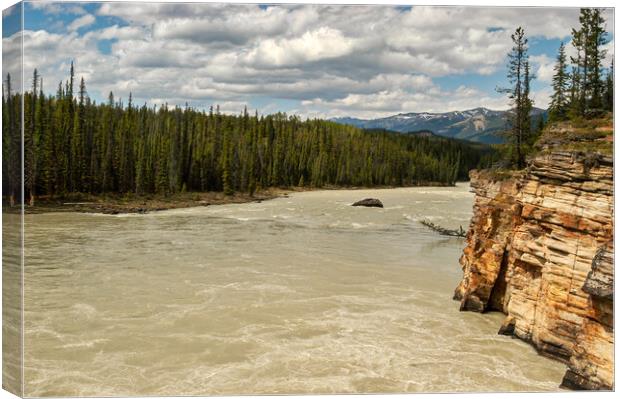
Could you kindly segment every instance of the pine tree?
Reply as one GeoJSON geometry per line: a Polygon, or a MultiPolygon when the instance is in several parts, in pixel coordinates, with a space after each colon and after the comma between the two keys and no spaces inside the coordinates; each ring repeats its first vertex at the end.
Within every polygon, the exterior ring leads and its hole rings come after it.
{"type": "Polygon", "coordinates": [[[513,156],[513,161],[517,168],[522,169],[525,165],[525,157],[523,145],[531,129],[531,125],[529,122],[529,113],[533,104],[529,96],[529,88],[531,78],[529,72],[528,40],[522,27],[518,27],[515,32],[511,36],[513,42],[513,46],[508,56],[508,71],[507,76],[511,86],[510,88],[499,88],[498,91],[507,94],[510,101],[511,109],[511,124],[510,141],[512,142],[513,156]]]}
{"type": "Polygon", "coordinates": [[[521,114],[523,119],[521,123],[522,129],[522,140],[523,144],[531,144],[532,132],[532,121],[531,114],[533,106],[533,101],[530,97],[530,87],[531,81],[536,77],[531,72],[529,61],[526,58],[524,67],[523,90],[522,105],[521,114]]]}
{"type": "Polygon", "coordinates": [[[579,70],[576,66],[573,66],[571,70],[570,76],[571,80],[569,92],[569,99],[568,114],[571,119],[581,117],[583,113],[582,108],[582,103],[580,94],[581,92],[581,81],[580,77],[579,70]]]}
{"type": "MultiPolygon", "coordinates": [[[[225,128],[222,133],[223,137],[222,152],[221,159],[222,181],[222,190],[225,195],[230,195],[234,194],[234,191],[232,182],[231,159],[231,151],[232,153],[230,134],[225,128]]],[[[218,105],[216,114],[216,118],[220,119],[221,117],[218,105]]],[[[218,122],[218,128],[220,125],[218,122]]]]}
{"type": "Polygon", "coordinates": [[[83,77],[80,82],[78,97],[78,104],[77,111],[74,115],[73,134],[71,140],[71,148],[72,170],[73,181],[71,183],[72,191],[78,191],[77,188],[83,186],[83,179],[85,168],[84,144],[86,116],[86,87],[83,77]]]}
{"type": "Polygon", "coordinates": [[[566,68],[566,56],[564,43],[561,43],[558,53],[556,64],[554,67],[554,75],[552,81],[552,86],[553,92],[549,109],[549,118],[554,121],[563,120],[567,117],[569,103],[569,99],[567,95],[567,91],[569,86],[569,77],[566,68]]]}
{"type": "Polygon", "coordinates": [[[3,166],[9,172],[4,174],[3,187],[15,203],[20,186],[21,134],[18,123],[21,119],[20,106],[24,104],[24,132],[28,141],[26,158],[27,168],[27,191],[33,201],[36,195],[64,195],[76,192],[105,193],[167,194],[185,190],[190,191],[216,190],[231,194],[238,191],[253,192],[270,186],[323,185],[412,185],[432,182],[448,184],[467,177],[468,169],[481,163],[482,155],[479,151],[464,143],[377,131],[371,132],[322,120],[302,120],[282,113],[263,117],[249,115],[246,110],[238,116],[210,112],[199,111],[188,107],[170,109],[166,106],[137,109],[131,96],[126,107],[110,93],[107,103],[99,104],[89,101],[84,80],[80,80],[79,93],[73,98],[72,79],[60,82],[55,97],[43,94],[42,79],[35,72],[32,89],[23,94],[13,92],[9,75],[3,93],[3,166]]]}
{"type": "Polygon", "coordinates": [[[12,91],[11,75],[8,73],[5,81],[6,87],[6,103],[3,107],[3,161],[6,160],[6,167],[3,175],[7,181],[5,187],[5,192],[9,192],[9,204],[11,207],[22,202],[20,193],[21,191],[21,135],[18,118],[21,111],[19,94],[12,91]]]}
{"type": "Polygon", "coordinates": [[[103,112],[102,121],[102,148],[103,152],[102,169],[102,191],[112,191],[115,186],[114,182],[115,178],[114,173],[115,138],[114,131],[115,131],[114,114],[114,96],[112,92],[110,92],[108,98],[108,103],[103,112]]]}
{"type": "Polygon", "coordinates": [[[29,195],[29,202],[30,206],[35,206],[36,190],[37,168],[38,143],[39,127],[37,124],[38,115],[37,108],[38,104],[37,100],[39,76],[37,69],[35,68],[33,73],[32,84],[32,90],[29,103],[25,104],[29,109],[28,127],[25,131],[24,138],[24,148],[25,152],[24,167],[24,183],[29,195]]]}
{"type": "Polygon", "coordinates": [[[572,82],[571,111],[574,116],[584,116],[586,107],[586,95],[587,87],[586,80],[588,60],[586,43],[588,34],[587,30],[588,26],[587,22],[589,19],[589,9],[581,9],[579,20],[581,24],[580,29],[572,29],[572,44],[576,52],[576,56],[571,56],[571,62],[574,66],[572,72],[572,82]]]}
{"type": "Polygon", "coordinates": [[[603,101],[603,105],[605,110],[613,112],[613,107],[614,101],[613,97],[614,93],[614,62],[612,59],[611,65],[606,75],[604,92],[603,101]]]}
{"type": "Polygon", "coordinates": [[[53,107],[50,103],[51,97],[47,98],[44,94],[43,87],[43,79],[41,76],[39,89],[40,133],[41,131],[39,149],[40,153],[39,160],[39,166],[40,188],[41,192],[51,196],[54,194],[54,186],[55,182],[53,177],[55,161],[53,158],[55,142],[55,135],[53,129],[53,117],[54,111],[53,107]]]}
{"type": "Polygon", "coordinates": [[[606,55],[606,50],[603,50],[601,47],[608,43],[607,35],[605,29],[605,22],[600,9],[594,9],[590,13],[588,35],[586,42],[587,52],[589,58],[588,69],[586,72],[587,80],[589,85],[590,95],[588,106],[589,109],[598,110],[602,108],[602,98],[604,86],[602,76],[602,62],[606,55]]]}
{"type": "Polygon", "coordinates": [[[602,109],[604,84],[602,78],[602,62],[606,55],[606,51],[600,48],[608,42],[604,19],[600,9],[581,8],[580,13],[580,28],[572,31],[572,42],[577,53],[576,57],[571,57],[571,62],[575,65],[573,81],[573,89],[578,94],[573,98],[574,102],[571,106],[573,116],[584,116],[591,111],[598,112],[602,109]]]}

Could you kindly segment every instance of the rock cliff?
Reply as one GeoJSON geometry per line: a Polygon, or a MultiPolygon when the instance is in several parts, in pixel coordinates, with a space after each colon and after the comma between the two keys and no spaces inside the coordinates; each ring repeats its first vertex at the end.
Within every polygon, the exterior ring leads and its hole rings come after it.
{"type": "Polygon", "coordinates": [[[563,361],[569,366],[561,386],[573,389],[613,390],[613,158],[602,153],[559,149],[555,146],[534,157],[525,171],[504,176],[488,171],[471,171],[471,188],[475,194],[474,214],[467,237],[467,245],[460,260],[463,270],[463,278],[455,292],[455,299],[460,301],[462,310],[482,312],[496,310],[507,314],[499,333],[515,336],[531,343],[541,354],[563,361]]]}

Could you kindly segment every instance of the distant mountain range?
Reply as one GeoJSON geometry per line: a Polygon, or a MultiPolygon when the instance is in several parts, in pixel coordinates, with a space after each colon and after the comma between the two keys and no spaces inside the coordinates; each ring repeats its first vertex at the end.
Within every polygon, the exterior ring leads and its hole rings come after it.
{"type": "MultiPolygon", "coordinates": [[[[330,119],[338,123],[351,125],[365,129],[383,129],[406,133],[420,131],[430,131],[437,135],[448,137],[489,144],[505,142],[504,138],[496,133],[507,129],[507,111],[497,111],[481,107],[470,110],[441,113],[406,113],[383,118],[367,120],[347,117],[330,119]]],[[[535,107],[532,111],[532,116],[542,115],[546,118],[546,111],[535,107]]]]}

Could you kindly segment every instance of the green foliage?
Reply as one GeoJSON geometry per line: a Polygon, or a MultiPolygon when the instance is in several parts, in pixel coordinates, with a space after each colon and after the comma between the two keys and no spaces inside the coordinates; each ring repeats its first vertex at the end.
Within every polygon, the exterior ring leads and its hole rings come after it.
{"type": "MultiPolygon", "coordinates": [[[[559,49],[552,82],[553,92],[549,109],[549,122],[560,122],[569,119],[576,123],[580,123],[584,120],[603,116],[605,112],[613,110],[613,63],[604,80],[602,62],[607,54],[603,47],[608,41],[601,9],[581,8],[579,17],[580,27],[572,30],[572,44],[575,49],[575,55],[570,57],[572,67],[569,75],[565,47],[562,42],[559,49]]],[[[530,75],[527,51],[527,41],[523,29],[519,27],[512,36],[513,47],[508,56],[508,78],[512,87],[498,90],[509,95],[511,106],[511,114],[509,138],[509,146],[499,147],[497,153],[503,160],[506,167],[512,166],[520,169],[524,167],[526,155],[534,150],[534,145],[543,132],[545,121],[541,118],[533,124],[530,117],[532,102],[529,96],[530,75]]]]}
{"type": "MultiPolygon", "coordinates": [[[[467,180],[469,169],[476,167],[490,150],[488,147],[439,137],[425,137],[381,131],[368,131],[323,120],[304,120],[281,113],[265,116],[249,116],[246,110],[238,116],[220,114],[219,110],[206,112],[186,107],[135,107],[131,95],[125,107],[110,94],[106,104],[96,104],[88,98],[85,81],[81,80],[78,95],[73,97],[73,67],[64,88],[61,83],[55,96],[35,95],[36,90],[24,94],[24,103],[28,108],[25,114],[25,122],[33,136],[26,146],[33,161],[27,164],[30,185],[25,190],[31,199],[36,195],[63,196],[77,192],[96,194],[108,193],[167,194],[183,191],[219,191],[228,195],[238,192],[254,193],[258,189],[270,187],[377,186],[401,186],[431,184],[453,184],[458,180],[467,180]]],[[[9,132],[18,112],[21,96],[7,91],[7,96],[3,96],[3,114],[5,130],[9,132]]],[[[4,162],[14,162],[10,152],[15,146],[11,134],[4,134],[4,162]]]]}
{"type": "Polygon", "coordinates": [[[513,46],[508,56],[508,70],[507,77],[512,87],[498,89],[499,92],[507,94],[510,101],[511,108],[510,117],[510,127],[509,141],[512,147],[508,154],[510,156],[509,161],[519,169],[525,167],[525,154],[524,147],[529,140],[532,131],[530,114],[532,109],[533,103],[530,97],[530,83],[534,76],[530,74],[529,58],[528,53],[528,40],[522,27],[518,27],[511,37],[513,42],[513,46]]]}
{"type": "Polygon", "coordinates": [[[556,65],[554,67],[554,75],[552,81],[552,86],[553,92],[549,109],[549,119],[552,121],[564,120],[568,114],[569,100],[568,95],[569,83],[569,76],[567,70],[567,62],[564,43],[561,43],[558,53],[556,65]]]}
{"type": "Polygon", "coordinates": [[[607,33],[605,29],[605,22],[600,9],[592,8],[581,8],[579,17],[580,27],[572,30],[572,43],[575,49],[576,55],[570,58],[573,64],[570,113],[571,117],[587,116],[593,113],[599,113],[609,106],[605,98],[606,85],[603,79],[603,71],[602,62],[606,55],[606,51],[602,47],[608,43],[607,33]]]}
{"type": "Polygon", "coordinates": [[[606,75],[604,91],[603,96],[603,106],[605,110],[613,112],[613,106],[614,102],[613,98],[614,92],[614,83],[613,79],[614,73],[614,63],[612,59],[610,68],[606,75]]]}
{"type": "Polygon", "coordinates": [[[22,184],[21,167],[22,151],[21,132],[22,94],[13,92],[11,81],[11,75],[8,73],[3,85],[2,106],[2,127],[3,125],[2,139],[3,157],[2,155],[3,181],[3,192],[7,199],[10,206],[21,203],[21,188],[22,184]]]}

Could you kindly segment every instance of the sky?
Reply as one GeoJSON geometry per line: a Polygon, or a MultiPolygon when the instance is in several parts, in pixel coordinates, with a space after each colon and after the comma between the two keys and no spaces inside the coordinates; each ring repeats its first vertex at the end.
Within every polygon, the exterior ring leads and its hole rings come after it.
{"type": "MultiPolygon", "coordinates": [[[[24,8],[24,71],[28,78],[36,67],[43,78],[45,92],[54,94],[60,80],[67,80],[70,62],[74,61],[77,79],[84,78],[89,96],[97,102],[106,101],[109,91],[126,102],[131,91],[135,103],[185,105],[203,109],[218,103],[224,112],[239,113],[245,106],[262,114],[281,112],[314,118],[342,117],[374,118],[409,112],[444,112],[482,107],[508,109],[506,95],[497,93],[496,87],[506,87],[506,56],[512,45],[510,37],[518,25],[523,27],[529,39],[530,60],[536,77],[532,85],[535,107],[547,108],[556,54],[561,42],[570,43],[571,28],[578,27],[578,8],[448,7],[290,5],[169,3],[26,2],[24,8]]],[[[19,70],[17,56],[21,43],[18,13],[10,9],[3,12],[3,67],[5,71],[19,70]]],[[[604,11],[610,40],[606,65],[611,61],[613,48],[613,11],[604,11]]],[[[566,52],[574,53],[569,44],[566,52]]]]}

